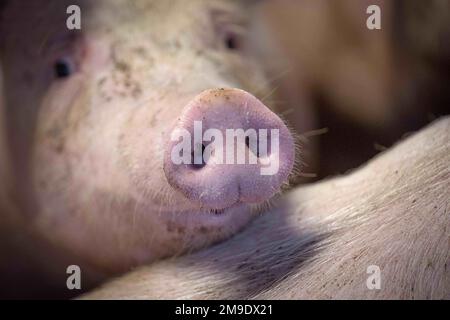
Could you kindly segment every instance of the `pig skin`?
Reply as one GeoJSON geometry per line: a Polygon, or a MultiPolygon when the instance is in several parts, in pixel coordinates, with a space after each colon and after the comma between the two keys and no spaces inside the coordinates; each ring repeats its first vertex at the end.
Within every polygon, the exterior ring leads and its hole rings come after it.
{"type": "Polygon", "coordinates": [[[293,190],[280,201],[279,205],[255,220],[246,230],[229,240],[206,250],[184,257],[166,260],[138,270],[108,283],[91,293],[80,298],[87,299],[450,299],[450,116],[437,121],[374,159],[353,173],[293,190]],[[366,285],[367,269],[371,265],[378,265],[381,271],[381,290],[369,290],[366,285]]]}

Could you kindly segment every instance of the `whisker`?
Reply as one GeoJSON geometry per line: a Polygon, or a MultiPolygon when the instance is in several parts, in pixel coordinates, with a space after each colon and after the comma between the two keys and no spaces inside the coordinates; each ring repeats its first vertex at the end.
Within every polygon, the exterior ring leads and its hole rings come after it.
{"type": "Polygon", "coordinates": [[[276,92],[277,89],[278,91],[278,87],[275,87],[270,91],[262,98],[260,100],[264,102],[264,100],[265,100],[276,92]]]}
{"type": "Polygon", "coordinates": [[[300,134],[304,137],[308,139],[309,138],[321,135],[323,135],[329,132],[329,128],[323,128],[321,129],[313,130],[306,132],[302,134],[300,134]]]}
{"type": "Polygon", "coordinates": [[[274,76],[265,81],[260,88],[255,91],[255,94],[256,96],[263,91],[265,91],[266,87],[267,87],[273,84],[274,82],[279,80],[285,76],[289,73],[292,72],[293,68],[291,67],[289,67],[274,76]]]}

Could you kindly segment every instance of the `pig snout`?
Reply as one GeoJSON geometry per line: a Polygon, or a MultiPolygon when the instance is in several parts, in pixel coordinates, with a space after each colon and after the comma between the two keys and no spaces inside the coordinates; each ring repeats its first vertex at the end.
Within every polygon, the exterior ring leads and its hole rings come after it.
{"type": "Polygon", "coordinates": [[[183,110],[173,130],[165,151],[164,164],[165,175],[170,185],[183,193],[185,197],[203,207],[218,210],[224,209],[239,203],[258,203],[267,200],[280,190],[282,184],[286,182],[294,164],[295,152],[293,137],[283,121],[254,96],[242,90],[236,89],[215,89],[205,91],[194,98],[183,110]]]}

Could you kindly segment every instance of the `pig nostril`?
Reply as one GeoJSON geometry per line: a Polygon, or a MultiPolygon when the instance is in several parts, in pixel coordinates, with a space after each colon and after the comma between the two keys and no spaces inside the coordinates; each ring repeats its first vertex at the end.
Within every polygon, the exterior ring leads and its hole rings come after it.
{"type": "Polygon", "coordinates": [[[258,158],[260,157],[259,146],[259,141],[260,140],[256,139],[255,144],[255,148],[251,148],[250,141],[250,137],[248,136],[246,136],[245,141],[245,143],[248,149],[255,154],[258,158]]]}
{"type": "Polygon", "coordinates": [[[203,143],[201,146],[201,163],[196,163],[195,153],[195,149],[191,154],[191,167],[194,169],[198,170],[203,168],[206,164],[205,160],[204,159],[204,152],[206,147],[203,143]]]}
{"type": "Polygon", "coordinates": [[[210,212],[211,213],[216,215],[220,215],[224,213],[225,211],[225,209],[211,209],[209,210],[210,212]]]}

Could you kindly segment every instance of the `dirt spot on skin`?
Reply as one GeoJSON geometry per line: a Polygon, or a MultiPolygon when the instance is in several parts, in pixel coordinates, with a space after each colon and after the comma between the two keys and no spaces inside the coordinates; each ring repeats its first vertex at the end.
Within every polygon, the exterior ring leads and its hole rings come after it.
{"type": "Polygon", "coordinates": [[[174,232],[176,227],[173,223],[169,222],[168,221],[166,228],[167,231],[170,232],[174,232]]]}
{"type": "Polygon", "coordinates": [[[209,229],[203,226],[202,225],[199,229],[199,232],[202,234],[207,234],[209,231],[209,229]]]}
{"type": "Polygon", "coordinates": [[[135,88],[132,90],[132,94],[133,98],[137,99],[138,98],[142,95],[142,90],[138,84],[136,84],[135,88]]]}
{"type": "Polygon", "coordinates": [[[141,58],[144,59],[148,58],[148,53],[146,49],[147,48],[141,47],[137,47],[132,50],[141,58]]]}
{"type": "Polygon", "coordinates": [[[116,69],[124,73],[126,73],[130,71],[130,67],[126,62],[122,61],[116,61],[115,64],[116,69]]]}
{"type": "Polygon", "coordinates": [[[60,125],[56,125],[46,132],[46,136],[50,142],[51,145],[54,151],[59,154],[63,153],[65,148],[65,142],[66,138],[64,132],[64,127],[63,129],[60,125]]]}
{"type": "Polygon", "coordinates": [[[186,228],[181,226],[179,226],[176,228],[176,232],[179,234],[183,234],[186,233],[186,228]]]}
{"type": "Polygon", "coordinates": [[[101,88],[103,87],[107,79],[106,77],[102,77],[98,82],[98,87],[101,88]]]}
{"type": "Polygon", "coordinates": [[[167,224],[167,228],[166,228],[168,232],[172,233],[176,233],[180,235],[185,234],[186,232],[186,228],[183,226],[178,225],[172,222],[168,222],[167,224]]]}
{"type": "Polygon", "coordinates": [[[65,146],[64,141],[61,141],[61,143],[57,145],[56,146],[55,151],[59,154],[63,153],[65,149],[65,146]]]}
{"type": "Polygon", "coordinates": [[[150,124],[152,128],[156,126],[157,120],[157,118],[159,114],[161,111],[161,110],[160,108],[157,112],[156,111],[154,115],[153,113],[150,123],[150,124]]]}

